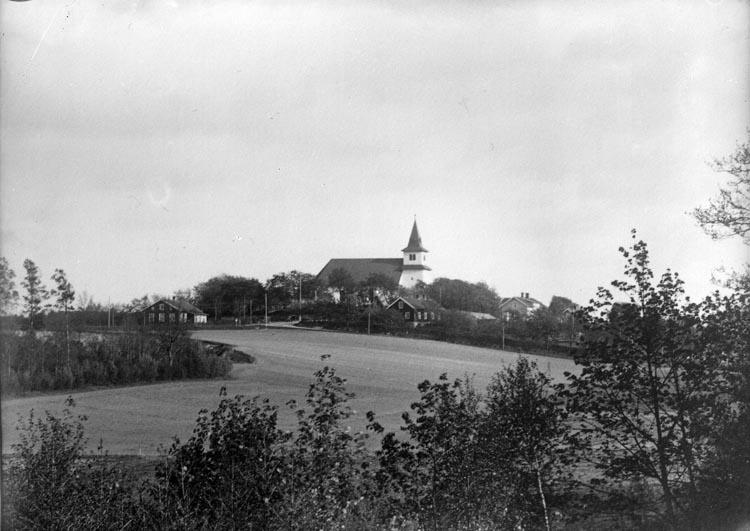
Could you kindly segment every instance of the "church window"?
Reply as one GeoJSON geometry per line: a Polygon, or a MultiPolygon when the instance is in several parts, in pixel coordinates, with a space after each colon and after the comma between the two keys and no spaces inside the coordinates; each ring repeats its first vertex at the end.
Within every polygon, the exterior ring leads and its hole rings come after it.
{"type": "Polygon", "coordinates": [[[409,260],[411,261],[415,261],[416,259],[416,255],[414,254],[410,254],[409,256],[409,260]]]}

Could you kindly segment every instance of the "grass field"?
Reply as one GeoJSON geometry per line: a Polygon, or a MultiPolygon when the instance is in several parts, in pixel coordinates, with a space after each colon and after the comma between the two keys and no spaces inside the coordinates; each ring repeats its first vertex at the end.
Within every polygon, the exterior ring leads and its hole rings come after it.
{"type": "MultiPolygon", "coordinates": [[[[220,400],[219,390],[226,385],[228,395],[265,396],[281,407],[280,422],[283,427],[291,427],[295,419],[285,404],[292,399],[302,402],[314,371],[322,366],[321,355],[332,356],[324,363],[336,368],[338,374],[348,380],[348,389],[357,395],[351,406],[358,412],[352,420],[352,430],[364,429],[366,411],[373,410],[388,429],[397,430],[401,415],[418,396],[417,384],[425,379],[436,380],[443,371],[453,378],[473,375],[476,387],[482,391],[493,374],[517,358],[518,354],[432,341],[287,329],[225,330],[195,332],[194,337],[233,345],[257,358],[255,365],[235,364],[229,379],[173,382],[4,400],[2,404],[2,451],[6,454],[17,439],[15,427],[18,414],[27,416],[30,409],[60,412],[66,395],[71,394],[77,403],[76,414],[87,415],[86,430],[90,448],[94,450],[102,438],[104,448],[111,454],[156,455],[160,446],[168,447],[174,435],[184,440],[189,438],[200,408],[214,409],[220,400]]],[[[563,371],[572,370],[573,362],[565,359],[528,356],[555,379],[562,378],[563,371]]]]}

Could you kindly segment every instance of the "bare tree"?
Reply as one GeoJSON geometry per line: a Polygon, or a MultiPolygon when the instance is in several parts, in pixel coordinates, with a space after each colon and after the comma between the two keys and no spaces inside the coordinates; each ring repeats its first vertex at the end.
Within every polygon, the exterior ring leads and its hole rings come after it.
{"type": "Polygon", "coordinates": [[[692,214],[707,234],[716,240],[733,236],[740,236],[746,244],[750,244],[750,139],[744,144],[738,145],[734,154],[722,159],[716,159],[712,165],[715,170],[730,175],[730,180],[720,188],[718,196],[710,200],[707,207],[700,207],[693,210],[692,214]]]}

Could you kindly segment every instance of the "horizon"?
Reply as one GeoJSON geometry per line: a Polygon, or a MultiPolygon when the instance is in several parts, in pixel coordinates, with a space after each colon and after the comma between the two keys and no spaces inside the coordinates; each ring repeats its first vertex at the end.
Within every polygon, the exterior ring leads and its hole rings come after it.
{"type": "Polygon", "coordinates": [[[69,6],[40,0],[5,3],[1,8],[0,125],[0,250],[21,283],[25,258],[35,261],[48,288],[55,268],[64,269],[77,295],[87,292],[98,303],[125,303],[144,295],[170,295],[223,273],[266,280],[290,269],[316,275],[331,258],[400,257],[415,217],[435,276],[486,283],[504,298],[526,292],[546,305],[555,294],[585,305],[601,287],[622,276],[624,263],[617,248],[631,244],[631,228],[648,244],[654,272],[677,271],[694,300],[718,288],[711,278],[721,269],[738,270],[750,257],[740,238],[712,241],[688,213],[715,196],[724,179],[710,167],[710,161],[730,155],[748,137],[748,2],[626,2],[613,6],[542,1],[504,4],[423,2],[406,6],[385,0],[341,5],[336,2],[118,2],[105,6],[86,1],[69,6]]]}

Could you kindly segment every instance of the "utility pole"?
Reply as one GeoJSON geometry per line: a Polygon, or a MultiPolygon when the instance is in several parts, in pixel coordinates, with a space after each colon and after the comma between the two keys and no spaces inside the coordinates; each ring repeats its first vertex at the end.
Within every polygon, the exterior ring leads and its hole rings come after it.
{"type": "Polygon", "coordinates": [[[265,302],[265,329],[269,328],[268,327],[268,312],[267,303],[268,297],[267,299],[267,294],[268,293],[264,294],[265,302]]]}
{"type": "Polygon", "coordinates": [[[302,280],[300,276],[299,283],[299,310],[298,321],[301,322],[302,320],[302,280]]]}

